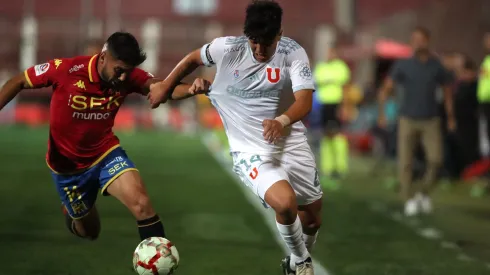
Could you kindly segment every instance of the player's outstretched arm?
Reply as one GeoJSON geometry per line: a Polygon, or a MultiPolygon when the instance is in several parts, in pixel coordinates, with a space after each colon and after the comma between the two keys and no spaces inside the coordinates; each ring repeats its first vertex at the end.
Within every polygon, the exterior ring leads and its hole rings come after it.
{"type": "MultiPolygon", "coordinates": [[[[211,84],[209,81],[201,78],[196,78],[193,84],[179,83],[174,89],[169,92],[168,99],[173,100],[180,100],[188,98],[198,94],[205,94],[209,92],[209,88],[211,84]]],[[[165,89],[165,87],[161,87],[161,85],[166,85],[162,82],[151,84],[150,88],[150,92],[154,90],[157,94],[160,90],[165,89]]]]}
{"type": "Polygon", "coordinates": [[[159,104],[164,103],[169,99],[185,99],[193,95],[186,92],[189,89],[188,84],[181,84],[182,79],[190,74],[203,64],[200,54],[200,50],[195,50],[184,57],[176,66],[169,75],[164,81],[158,83],[158,85],[154,85],[149,94],[148,97],[152,108],[155,108],[159,106],[159,104]]]}
{"type": "Polygon", "coordinates": [[[7,81],[3,86],[1,89],[0,94],[0,111],[5,106],[23,89],[32,88],[24,73],[21,73],[7,81]]]}

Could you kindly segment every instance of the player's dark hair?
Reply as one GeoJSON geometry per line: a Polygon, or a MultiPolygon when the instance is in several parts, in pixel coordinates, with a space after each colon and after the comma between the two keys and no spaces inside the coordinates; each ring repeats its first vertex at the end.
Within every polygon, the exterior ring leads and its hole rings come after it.
{"type": "Polygon", "coordinates": [[[131,34],[126,32],[114,32],[107,40],[107,49],[112,56],[116,59],[122,61],[128,65],[135,67],[143,63],[146,59],[146,55],[144,51],[140,47],[138,42],[135,37],[131,34]]]}
{"type": "Polygon", "coordinates": [[[246,8],[246,17],[244,27],[244,34],[250,39],[259,44],[267,44],[272,42],[279,33],[280,35],[282,17],[283,11],[279,4],[273,1],[261,0],[255,0],[246,8]]]}
{"type": "Polygon", "coordinates": [[[428,40],[430,39],[431,35],[430,31],[425,27],[421,26],[418,26],[414,28],[413,32],[417,32],[421,34],[428,40]]]}

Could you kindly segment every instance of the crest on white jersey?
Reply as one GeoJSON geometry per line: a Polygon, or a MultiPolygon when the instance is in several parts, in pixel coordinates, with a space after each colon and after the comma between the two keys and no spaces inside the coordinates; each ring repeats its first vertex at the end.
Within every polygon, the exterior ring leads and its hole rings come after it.
{"type": "Polygon", "coordinates": [[[301,64],[301,68],[299,73],[300,77],[304,80],[311,80],[312,78],[312,72],[308,63],[304,62],[301,64]]]}
{"type": "Polygon", "coordinates": [[[270,83],[274,84],[279,82],[281,77],[281,69],[279,68],[275,68],[267,67],[266,70],[267,79],[270,83]]]}
{"type": "Polygon", "coordinates": [[[50,64],[48,63],[43,63],[45,64],[41,64],[37,65],[34,67],[36,77],[37,76],[39,76],[47,72],[50,66],[50,64]]]}

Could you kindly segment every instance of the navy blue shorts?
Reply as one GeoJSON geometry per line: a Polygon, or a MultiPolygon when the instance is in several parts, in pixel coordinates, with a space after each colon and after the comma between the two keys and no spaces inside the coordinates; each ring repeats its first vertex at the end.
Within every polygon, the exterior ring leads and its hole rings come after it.
{"type": "Polygon", "coordinates": [[[106,191],[107,187],[117,178],[126,171],[137,170],[134,164],[129,158],[125,152],[121,147],[117,147],[109,153],[94,165],[88,169],[80,173],[74,174],[58,174],[52,171],[52,176],[59,194],[62,202],[71,217],[75,219],[79,219],[87,215],[95,203],[100,188],[102,195],[108,195],[106,191]]]}

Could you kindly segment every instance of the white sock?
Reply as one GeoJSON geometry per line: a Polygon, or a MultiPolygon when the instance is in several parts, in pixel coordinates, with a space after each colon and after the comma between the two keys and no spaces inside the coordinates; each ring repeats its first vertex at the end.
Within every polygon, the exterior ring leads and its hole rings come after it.
{"type": "Polygon", "coordinates": [[[310,256],[309,254],[302,236],[302,226],[299,217],[297,217],[294,223],[290,225],[282,225],[276,221],[277,228],[283,239],[291,252],[291,259],[290,264],[292,269],[295,270],[296,268],[295,262],[301,262],[305,260],[310,256]]]}
{"type": "Polygon", "coordinates": [[[318,230],[313,236],[305,234],[303,234],[303,239],[305,243],[307,249],[310,254],[311,254],[318,235],[318,230]]]}

